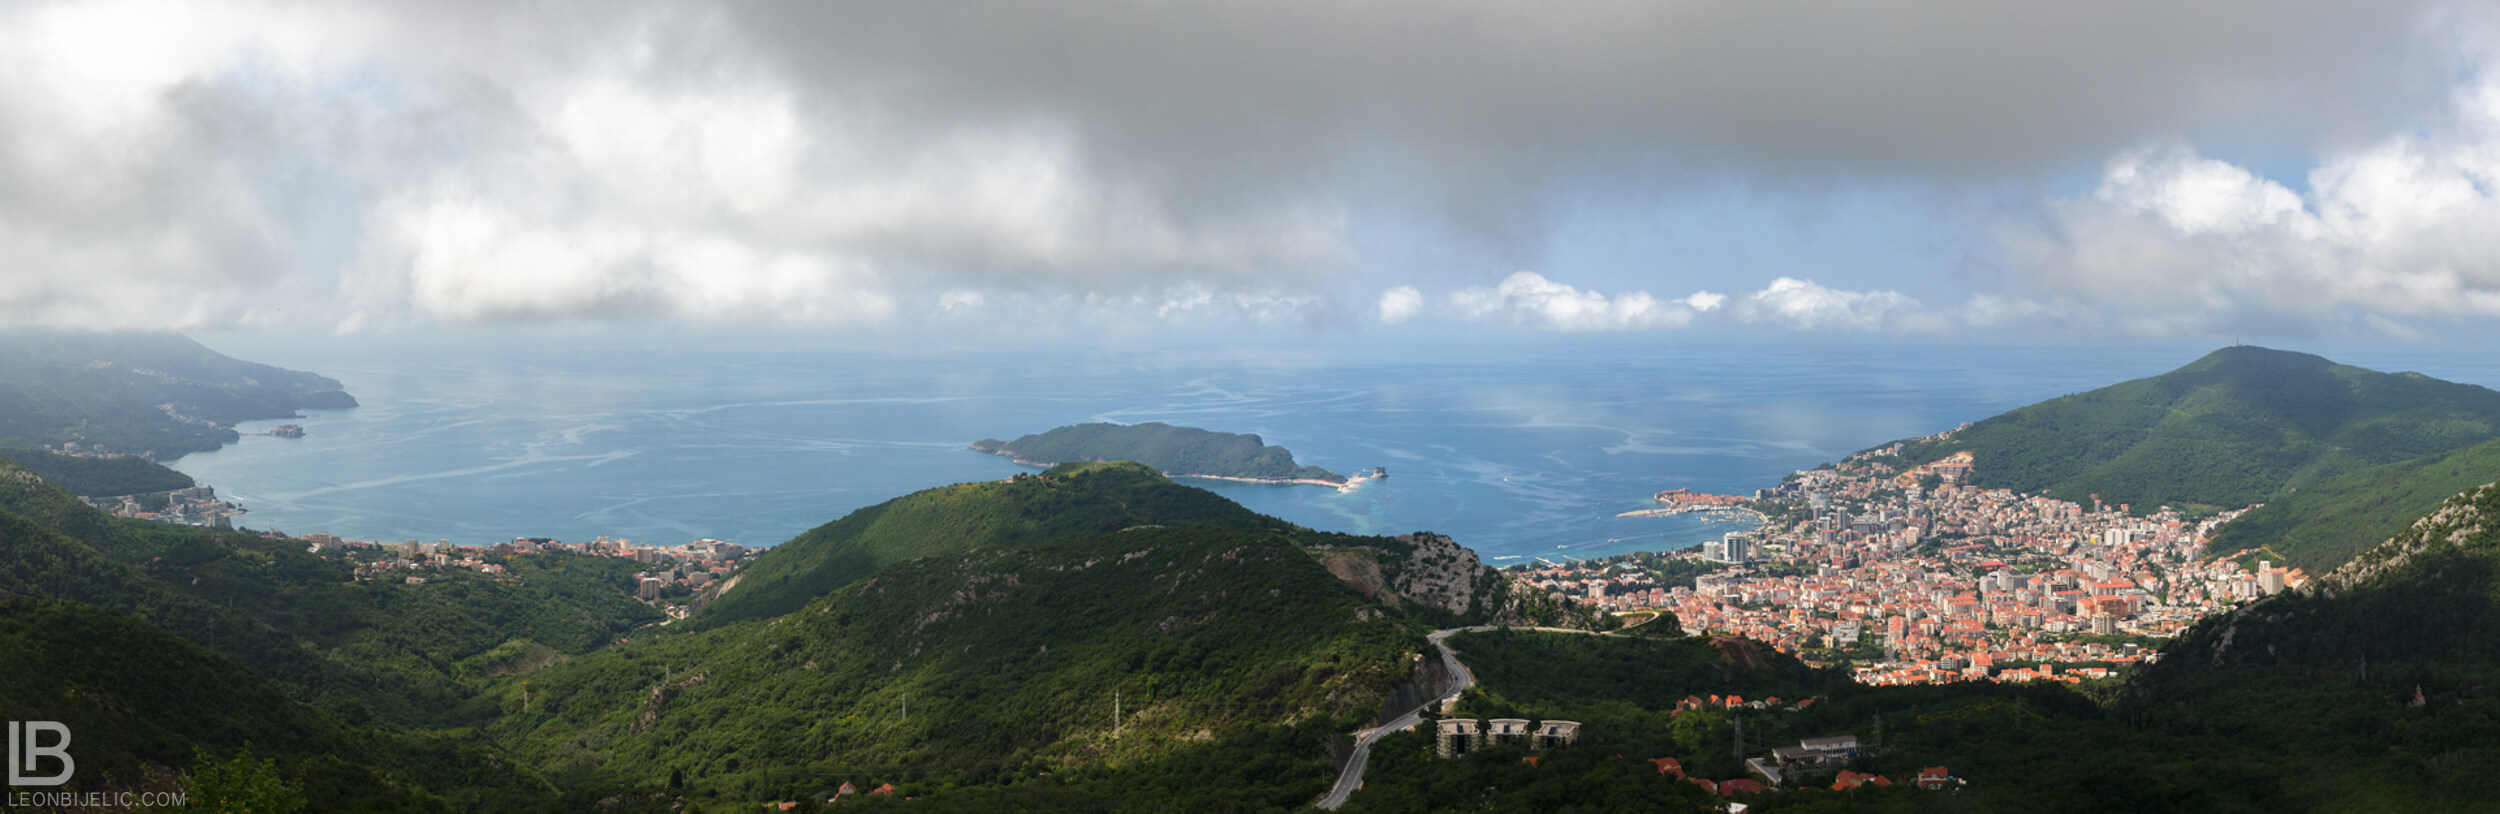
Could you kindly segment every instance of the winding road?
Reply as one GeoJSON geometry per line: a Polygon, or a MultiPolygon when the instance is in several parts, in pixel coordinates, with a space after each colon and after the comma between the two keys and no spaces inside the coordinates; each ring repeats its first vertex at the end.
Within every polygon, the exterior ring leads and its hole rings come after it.
{"type": "MultiPolygon", "coordinates": [[[[1334,810],[1342,806],[1353,792],[1360,788],[1371,748],[1377,740],[1391,733],[1405,730],[1421,723],[1423,711],[1434,706],[1452,704],[1474,681],[1472,674],[1458,659],[1446,642],[1447,637],[1460,632],[1481,632],[1501,629],[1490,625],[1436,630],[1426,637],[1439,651],[1451,680],[1444,694],[1415,708],[1384,724],[1357,732],[1354,751],[1330,792],[1315,804],[1321,809],[1334,810]]],[[[1607,633],[1561,628],[1533,627],[1515,629],[1621,637],[1619,633],[1607,633]]]]}

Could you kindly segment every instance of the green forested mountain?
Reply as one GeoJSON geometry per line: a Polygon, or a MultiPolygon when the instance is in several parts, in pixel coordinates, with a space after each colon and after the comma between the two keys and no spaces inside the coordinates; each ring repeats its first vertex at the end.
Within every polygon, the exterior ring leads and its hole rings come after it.
{"type": "Polygon", "coordinates": [[[2390,538],[2458,492],[2500,479],[2500,439],[2441,453],[2360,470],[2317,481],[2287,493],[2217,529],[2207,550],[2216,555],[2255,549],[2246,559],[2269,559],[2320,574],[2344,563],[2357,554],[2390,538]]]}
{"type": "Polygon", "coordinates": [[[1178,485],[1149,468],[1135,463],[1061,465],[1039,476],[1020,475],[1005,481],[963,484],[921,491],[861,510],[807,532],[758,556],[744,573],[713,590],[696,623],[704,625],[781,615],[890,563],[921,557],[1111,532],[1139,525],[1210,525],[1248,530],[1285,531],[1291,525],[1249,511],[1206,490],[1178,485]]]}
{"type": "Polygon", "coordinates": [[[1964,450],[1975,453],[1971,483],[2082,501],[2097,493],[2104,501],[2149,511],[2161,505],[2207,510],[2239,508],[2343,473],[2437,453],[2500,437],[2500,392],[2411,373],[2379,373],[2300,353],[2241,346],[2219,350],[2174,371],[2028,406],[1975,423],[1942,439],[1908,442],[1900,455],[1906,463],[1924,463],[1964,450]]]}
{"type": "Polygon", "coordinates": [[[1345,483],[1346,477],[1315,466],[1298,465],[1286,448],[1266,446],[1258,435],[1224,433],[1152,422],[1133,425],[1093,423],[1062,427],[1010,441],[986,439],[973,443],[972,448],[1040,465],[1108,461],[1137,461],[1170,475],[1314,481],[1345,483]]]}
{"type": "Polygon", "coordinates": [[[706,797],[784,799],[829,795],[842,783],[1011,784],[1057,772],[1148,764],[1243,736],[1285,737],[1244,758],[1264,767],[1253,783],[1186,790],[1192,800],[1221,801],[1275,794],[1292,806],[1319,795],[1330,778],[1323,739],[1373,715],[1423,646],[1420,629],[1339,581],[1282,534],[1233,528],[1183,526],[1132,529],[1105,535],[956,551],[889,565],[785,616],[677,636],[652,636],[513,679],[497,690],[495,716],[484,730],[542,771],[572,785],[660,790],[673,774],[706,797]]]}
{"type": "Polygon", "coordinates": [[[78,443],[87,448],[139,454],[162,460],[236,440],[231,426],[239,421],[290,417],[299,409],[356,406],[339,382],[322,376],[236,360],[171,333],[94,333],[63,331],[15,330],[0,332],[0,445],[19,446],[78,443]]]}

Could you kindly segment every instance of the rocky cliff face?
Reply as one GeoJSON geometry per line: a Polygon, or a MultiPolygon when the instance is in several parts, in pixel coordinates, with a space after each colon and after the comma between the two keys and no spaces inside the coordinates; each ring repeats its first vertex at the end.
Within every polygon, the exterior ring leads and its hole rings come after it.
{"type": "Polygon", "coordinates": [[[2200,622],[2177,639],[2138,682],[2140,687],[2198,681],[2203,673],[2245,667],[2361,678],[2416,664],[2450,670],[2465,665],[2500,664],[2500,484],[2488,484],[2461,491],[2401,533],[2302,587],[2200,622]]]}
{"type": "Polygon", "coordinates": [[[2330,597],[2362,585],[2382,574],[2397,570],[2429,550],[2448,547],[2471,548],[2489,527],[2500,521],[2500,482],[2469,489],[2451,498],[2437,510],[2417,521],[2404,532],[2367,551],[2303,588],[2306,592],[2330,597]]]}
{"type": "Polygon", "coordinates": [[[1443,609],[1456,614],[1465,614],[1476,607],[1480,592],[1479,587],[1484,569],[1477,554],[1447,537],[1425,532],[1396,538],[1414,546],[1396,575],[1388,585],[1404,600],[1443,609]]]}

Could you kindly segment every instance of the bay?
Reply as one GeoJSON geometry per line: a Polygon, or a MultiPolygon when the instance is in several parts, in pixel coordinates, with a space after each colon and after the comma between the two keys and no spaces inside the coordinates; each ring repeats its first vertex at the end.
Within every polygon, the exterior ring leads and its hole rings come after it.
{"type": "MultiPolygon", "coordinates": [[[[2204,352],[2176,347],[2067,348],[1894,345],[1677,346],[1657,344],[1528,345],[1439,359],[1417,352],[1386,362],[1349,352],[931,356],[604,342],[541,348],[249,348],[229,353],[340,378],[364,406],[243,426],[245,433],[296,422],[308,430],[300,440],[258,436],[171,464],[247,507],[244,526],[365,539],[491,543],[528,535],[579,541],[602,535],[664,545],[705,537],[767,547],[850,511],[920,489],[1030,471],[965,445],[1087,421],[1155,421],[1259,435],[1305,462],[1348,473],[1385,466],[1390,477],[1352,490],[1192,481],[1249,507],[1313,528],[1370,535],[1429,530],[1451,535],[1497,564],[1688,547],[1738,527],[1692,518],[1619,518],[1667,487],[1747,494],[1788,474],[1894,439],[1930,433],[2043,399],[2166,371],[2204,352]]],[[[2492,372],[2479,362],[2454,360],[2445,376],[2478,383],[2492,372]]]]}

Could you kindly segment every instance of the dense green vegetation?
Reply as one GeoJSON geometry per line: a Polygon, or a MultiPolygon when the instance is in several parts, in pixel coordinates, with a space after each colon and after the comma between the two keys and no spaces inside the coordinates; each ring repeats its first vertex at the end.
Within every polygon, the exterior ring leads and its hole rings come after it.
{"type": "Polygon", "coordinates": [[[1223,433],[1150,422],[1133,425],[1094,423],[1062,427],[1009,442],[987,439],[976,442],[972,448],[1046,465],[1077,462],[1136,461],[1173,475],[1288,480],[1315,480],[1341,484],[1347,478],[1319,467],[1297,465],[1286,448],[1266,446],[1258,435],[1223,433]]]}
{"type": "Polygon", "coordinates": [[[339,382],[321,376],[235,360],[171,333],[93,333],[62,331],[16,330],[0,332],[0,445],[22,447],[76,442],[88,448],[133,453],[163,460],[237,440],[230,426],[239,421],[291,417],[300,409],[356,406],[339,382]]]}
{"type": "Polygon", "coordinates": [[[1905,463],[1925,463],[1967,449],[1977,456],[1970,480],[1974,485],[2051,495],[2088,504],[2091,495],[2147,513],[2165,504],[2192,511],[2238,508],[2345,473],[2441,452],[2500,437],[2500,393],[2411,373],[2387,374],[2344,365],[2306,354],[2240,346],[2222,349],[2171,372],[2035,404],[1978,422],[1942,440],[1908,443],[1900,455],[1905,463]]]}
{"type": "Polygon", "coordinates": [[[2390,538],[2450,497],[2470,487],[2500,479],[2500,439],[2456,450],[2352,472],[2310,484],[2279,497],[2219,528],[2207,549],[2216,556],[2255,548],[2244,560],[2268,559],[2322,573],[2344,563],[2355,555],[2390,538]]]}
{"type": "Polygon", "coordinates": [[[566,785],[659,788],[674,771],[699,799],[771,799],[779,794],[831,793],[842,781],[912,777],[943,787],[995,784],[1078,767],[1115,767],[1166,759],[1207,742],[1322,721],[1271,744],[1282,789],[1232,788],[1219,793],[1315,797],[1327,784],[1325,738],[1372,716],[1424,645],[1417,629],[1330,575],[1285,536],[1269,532],[1195,526],[1135,529],[1103,536],[974,550],[894,564],[779,619],[744,622],[688,635],[655,635],[510,680],[497,689],[482,730],[566,785]]]}
{"type": "Polygon", "coordinates": [[[529,642],[571,655],[597,648],[633,627],[657,621],[660,615],[626,595],[637,564],[623,560],[562,555],[516,556],[505,561],[511,580],[493,580],[467,571],[428,571],[437,581],[422,586],[393,581],[352,582],[349,562],[306,553],[302,542],[110,518],[18,467],[0,464],[0,566],[0,588],[20,595],[69,599],[124,611],[210,647],[298,690],[298,696],[354,724],[433,725],[472,690],[463,687],[461,662],[512,641],[529,642]]]}
{"type": "Polygon", "coordinates": [[[165,767],[193,766],[205,777],[223,764],[209,753],[251,748],[283,765],[285,774],[301,779],[282,796],[319,801],[327,810],[448,810],[447,806],[382,767],[406,763],[410,753],[399,743],[373,741],[316,710],[289,698],[286,692],[251,669],[132,617],[90,605],[52,600],[0,599],[0,676],[0,714],[11,720],[54,720],[70,727],[77,764],[73,790],[116,791],[163,784],[165,767]]]}
{"type": "Polygon", "coordinates": [[[709,625],[782,615],[889,564],[920,557],[1105,533],[1137,526],[1194,524],[1282,532],[1291,525],[1257,514],[1204,490],[1179,485],[1139,463],[1066,464],[1038,476],[1021,475],[1006,481],[964,484],[922,491],[853,512],[762,553],[736,581],[713,590],[696,624],[709,625]]]}
{"type": "Polygon", "coordinates": [[[133,456],[104,458],[71,456],[33,448],[0,448],[0,457],[34,472],[45,480],[77,496],[92,497],[122,496],[187,489],[195,485],[195,481],[187,475],[146,459],[133,456]]]}

